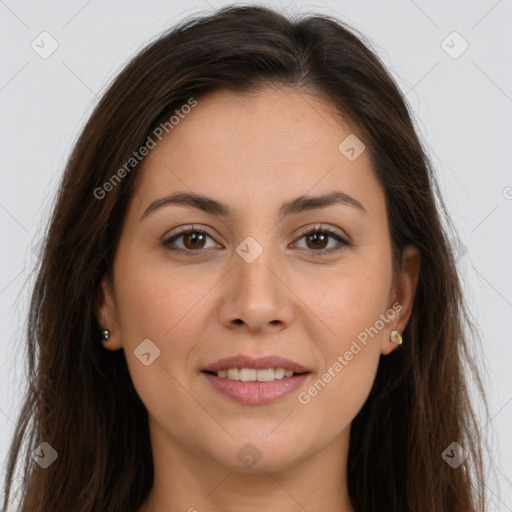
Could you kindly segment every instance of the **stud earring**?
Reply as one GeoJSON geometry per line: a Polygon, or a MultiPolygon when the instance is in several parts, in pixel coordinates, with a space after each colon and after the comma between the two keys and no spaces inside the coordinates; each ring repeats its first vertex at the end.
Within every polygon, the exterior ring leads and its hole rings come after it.
{"type": "Polygon", "coordinates": [[[393,330],[390,335],[390,340],[394,343],[398,345],[401,345],[402,343],[402,336],[399,331],[395,330],[393,330]]]}
{"type": "Polygon", "coordinates": [[[107,328],[106,330],[102,330],[101,333],[100,338],[101,336],[101,341],[106,342],[108,342],[110,338],[110,332],[107,328]]]}

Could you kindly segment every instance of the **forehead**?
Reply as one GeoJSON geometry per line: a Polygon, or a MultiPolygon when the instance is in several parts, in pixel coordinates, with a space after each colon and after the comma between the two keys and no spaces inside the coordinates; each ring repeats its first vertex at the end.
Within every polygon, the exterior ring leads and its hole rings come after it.
{"type": "Polygon", "coordinates": [[[358,132],[357,128],[333,105],[305,91],[267,87],[262,89],[242,94],[224,90],[213,92],[198,100],[197,106],[187,114],[182,116],[179,123],[166,138],[173,139],[176,144],[191,144],[195,146],[200,142],[206,148],[225,148],[240,155],[249,154],[259,144],[264,143],[267,156],[276,159],[287,159],[297,154],[304,158],[315,146],[320,150],[328,147],[337,150],[340,136],[358,132]]]}
{"type": "Polygon", "coordinates": [[[321,193],[343,186],[343,192],[362,195],[381,194],[380,187],[373,172],[368,151],[364,150],[356,159],[350,160],[339,148],[349,137],[362,138],[357,129],[329,103],[303,91],[269,88],[242,94],[226,91],[217,91],[197,100],[197,105],[180,116],[179,121],[156,145],[144,159],[138,186],[141,196],[161,196],[178,188],[208,195],[214,189],[218,198],[235,199],[256,201],[260,204],[279,193],[279,197],[321,193]]]}

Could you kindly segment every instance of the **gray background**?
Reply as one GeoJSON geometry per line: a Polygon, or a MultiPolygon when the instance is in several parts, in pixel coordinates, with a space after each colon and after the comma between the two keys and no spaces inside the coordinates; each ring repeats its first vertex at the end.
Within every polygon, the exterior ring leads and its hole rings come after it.
{"type": "MultiPolygon", "coordinates": [[[[479,422],[488,439],[496,475],[488,481],[492,510],[512,511],[512,373],[508,366],[512,361],[512,275],[509,269],[512,253],[510,222],[512,215],[512,176],[510,165],[512,154],[512,77],[511,66],[512,34],[512,0],[461,1],[358,1],[310,3],[287,0],[271,4],[291,12],[319,12],[341,18],[365,34],[399,83],[414,112],[417,127],[436,168],[446,203],[458,233],[461,275],[472,312],[482,331],[483,346],[475,347],[489,397],[490,417],[480,414],[479,422]]],[[[206,0],[188,2],[186,9],[180,1],[115,1],[21,2],[0,0],[0,132],[0,236],[1,258],[0,291],[0,385],[0,462],[4,462],[25,383],[23,333],[26,320],[27,300],[33,278],[30,273],[36,260],[37,248],[63,168],[77,135],[109,81],[140,48],[186,15],[209,12],[230,2],[206,0]],[[59,44],[54,53],[44,59],[39,55],[53,44],[59,44]],[[47,31],[56,43],[40,33],[47,31]]]]}

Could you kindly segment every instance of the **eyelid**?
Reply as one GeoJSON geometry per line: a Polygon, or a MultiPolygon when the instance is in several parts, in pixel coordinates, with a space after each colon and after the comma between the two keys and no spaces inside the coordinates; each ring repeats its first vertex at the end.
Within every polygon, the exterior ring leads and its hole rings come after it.
{"type": "Polygon", "coordinates": [[[215,238],[211,232],[209,226],[193,224],[189,225],[181,226],[167,232],[162,238],[162,240],[168,240],[172,238],[178,237],[179,235],[186,234],[190,232],[201,232],[206,234],[212,238],[215,238]]]}
{"type": "Polygon", "coordinates": [[[326,232],[337,236],[344,240],[347,243],[351,243],[350,238],[342,231],[338,228],[333,227],[329,225],[318,223],[313,224],[315,225],[309,225],[304,227],[299,230],[298,235],[300,237],[315,231],[326,232]]]}

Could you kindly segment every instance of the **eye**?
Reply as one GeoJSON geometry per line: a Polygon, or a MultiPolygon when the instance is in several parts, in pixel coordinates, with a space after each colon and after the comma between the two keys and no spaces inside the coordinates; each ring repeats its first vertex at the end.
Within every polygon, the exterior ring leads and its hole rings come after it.
{"type": "Polygon", "coordinates": [[[190,228],[181,229],[179,233],[163,240],[162,244],[169,250],[176,253],[191,256],[195,256],[199,254],[199,250],[205,249],[205,242],[207,237],[213,240],[213,239],[205,230],[194,228],[193,226],[190,228]],[[176,248],[171,246],[179,239],[183,239],[184,248],[176,248]]]}
{"type": "Polygon", "coordinates": [[[351,246],[350,242],[340,234],[329,228],[322,227],[321,225],[318,225],[302,233],[299,240],[305,239],[306,246],[305,249],[317,253],[331,254],[340,250],[345,246],[351,246]],[[329,239],[339,242],[332,247],[327,249],[329,243],[329,239]]]}

